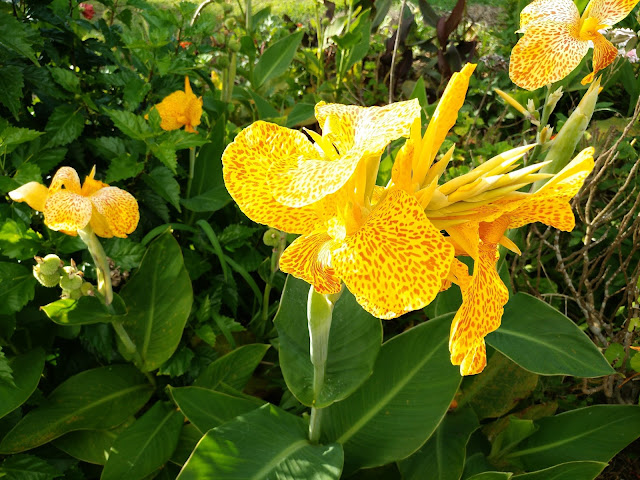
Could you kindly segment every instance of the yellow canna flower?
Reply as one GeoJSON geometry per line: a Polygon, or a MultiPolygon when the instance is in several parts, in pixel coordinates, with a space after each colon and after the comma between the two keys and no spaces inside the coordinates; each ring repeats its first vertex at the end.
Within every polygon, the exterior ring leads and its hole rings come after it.
{"type": "Polygon", "coordinates": [[[619,52],[599,31],[608,28],[625,18],[640,0],[591,0],[581,17],[575,4],[570,0],[535,0],[522,10],[520,17],[520,33],[525,33],[512,50],[510,65],[510,77],[515,84],[528,90],[533,90],[562,79],[577,67],[592,45],[593,47],[593,72],[582,79],[582,84],[590,83],[594,78],[595,74],[612,63],[619,52]]]}
{"type": "Polygon", "coordinates": [[[138,205],[136,199],[126,191],[94,179],[95,166],[82,185],[75,169],[68,167],[62,167],[55,174],[48,188],[37,182],[30,182],[8,193],[10,197],[16,202],[26,202],[32,209],[44,212],[45,223],[50,229],[74,236],[89,224],[96,235],[106,238],[117,237],[126,238],[137,226],[139,219],[138,205]]]}
{"type": "Polygon", "coordinates": [[[535,193],[524,193],[508,198],[504,197],[466,213],[467,221],[447,227],[446,231],[456,249],[456,254],[466,254],[474,259],[473,275],[469,276],[467,267],[457,260],[451,270],[449,280],[459,285],[462,291],[463,303],[453,319],[449,343],[452,364],[460,365],[461,375],[469,375],[480,373],[486,365],[486,352],[484,336],[500,327],[504,306],[509,299],[508,291],[499,276],[496,267],[499,257],[497,245],[501,244],[519,253],[516,246],[504,235],[507,230],[538,221],[564,231],[571,231],[576,223],[569,202],[577,193],[594,166],[593,148],[587,148],[535,193]]]}
{"type": "Polygon", "coordinates": [[[185,76],[185,90],[171,93],[155,106],[161,118],[161,128],[168,131],[179,129],[183,127],[189,132],[196,132],[195,127],[199,125],[202,112],[202,97],[196,97],[191,88],[188,76],[185,76]]]}
{"type": "Polygon", "coordinates": [[[222,90],[223,85],[222,80],[219,74],[214,70],[212,70],[210,76],[211,80],[214,85],[218,90],[222,90]]]}
{"type": "Polygon", "coordinates": [[[280,261],[280,269],[312,284],[320,294],[338,293],[343,280],[365,309],[380,318],[393,318],[409,311],[421,308],[433,300],[448,273],[453,256],[453,249],[438,230],[431,225],[415,197],[396,187],[384,189],[375,185],[381,152],[390,141],[409,134],[412,123],[420,114],[418,101],[411,101],[370,108],[321,103],[316,108],[316,115],[323,128],[323,136],[308,131],[316,143],[311,143],[303,133],[264,122],[256,122],[241,132],[223,154],[224,178],[228,190],[243,212],[253,220],[289,232],[303,234],[285,250],[280,261]]]}

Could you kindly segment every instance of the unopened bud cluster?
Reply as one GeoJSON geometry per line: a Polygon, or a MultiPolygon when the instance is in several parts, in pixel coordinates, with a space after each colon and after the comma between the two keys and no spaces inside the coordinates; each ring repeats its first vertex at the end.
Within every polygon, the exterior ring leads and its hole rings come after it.
{"type": "Polygon", "coordinates": [[[67,298],[78,299],[83,296],[94,295],[95,287],[90,283],[83,280],[83,272],[78,269],[74,261],[72,259],[69,266],[64,266],[64,262],[55,254],[48,254],[44,258],[35,256],[36,264],[33,268],[33,274],[40,284],[49,288],[60,286],[62,290],[61,298],[67,298]]]}

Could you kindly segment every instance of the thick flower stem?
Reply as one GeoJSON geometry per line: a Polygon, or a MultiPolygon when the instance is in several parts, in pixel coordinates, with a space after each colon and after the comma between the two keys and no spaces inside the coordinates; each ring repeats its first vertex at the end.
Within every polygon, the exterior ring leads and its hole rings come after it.
{"type": "MultiPolygon", "coordinates": [[[[324,385],[325,379],[325,371],[327,359],[329,334],[332,320],[333,304],[328,295],[318,294],[312,286],[309,292],[307,310],[308,325],[310,341],[310,358],[314,369],[313,384],[314,397],[317,399],[324,385]]],[[[313,443],[318,443],[321,432],[321,420],[322,414],[321,409],[313,406],[311,410],[311,415],[309,427],[309,440],[313,443]]]]}
{"type": "Polygon", "coordinates": [[[103,248],[95,234],[88,224],[84,229],[78,231],[79,236],[87,246],[96,266],[98,286],[98,291],[103,295],[106,305],[110,305],[113,298],[110,271],[106,255],[103,248]]]}

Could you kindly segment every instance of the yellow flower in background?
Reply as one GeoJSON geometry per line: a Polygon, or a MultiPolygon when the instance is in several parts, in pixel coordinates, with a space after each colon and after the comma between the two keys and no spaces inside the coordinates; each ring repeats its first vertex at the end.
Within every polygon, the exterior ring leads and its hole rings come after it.
{"type": "MultiPolygon", "coordinates": [[[[593,148],[587,148],[535,193],[512,192],[516,195],[502,197],[492,202],[462,211],[448,218],[449,221],[465,219],[462,223],[452,224],[446,228],[457,254],[469,255],[474,261],[473,275],[469,276],[466,266],[458,262],[453,266],[449,280],[459,285],[462,291],[463,303],[453,319],[449,343],[452,363],[460,366],[462,376],[480,373],[486,365],[486,352],[484,336],[500,327],[502,314],[509,297],[508,291],[499,276],[496,267],[499,258],[498,245],[502,245],[519,253],[518,249],[505,235],[507,230],[535,222],[540,222],[564,231],[571,231],[576,223],[569,202],[577,193],[594,166],[593,148]]],[[[520,170],[527,172],[525,177],[519,176],[514,185],[519,185],[524,177],[531,183],[539,176],[530,174],[531,166],[520,170]]]]}
{"type": "Polygon", "coordinates": [[[562,79],[577,67],[592,45],[593,47],[593,72],[582,79],[582,84],[590,83],[597,72],[610,65],[618,54],[617,49],[599,32],[623,20],[640,0],[591,0],[581,17],[575,4],[570,0],[535,0],[522,10],[520,17],[520,33],[525,33],[512,50],[509,73],[512,81],[517,85],[528,90],[533,90],[562,79]]]}
{"type": "Polygon", "coordinates": [[[214,70],[212,70],[210,76],[211,80],[213,84],[218,90],[222,90],[223,85],[222,80],[219,74],[214,70]]]}
{"type": "Polygon", "coordinates": [[[117,237],[126,238],[137,226],[139,219],[138,205],[136,199],[126,191],[94,179],[95,166],[82,185],[75,169],[68,167],[62,167],[55,174],[48,188],[37,182],[30,182],[9,193],[10,198],[18,202],[25,202],[33,209],[44,213],[45,224],[51,229],[74,236],[89,224],[97,236],[106,238],[117,237]]]}
{"type": "Polygon", "coordinates": [[[185,90],[171,93],[155,106],[161,118],[161,128],[168,131],[179,129],[183,127],[189,132],[196,132],[195,127],[199,125],[202,113],[202,97],[197,97],[192,91],[188,77],[185,77],[185,90]]]}

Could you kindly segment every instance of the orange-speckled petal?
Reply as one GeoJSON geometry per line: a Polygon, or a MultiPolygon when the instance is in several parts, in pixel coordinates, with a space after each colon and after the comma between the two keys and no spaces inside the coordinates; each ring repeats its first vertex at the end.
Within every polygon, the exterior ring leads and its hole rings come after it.
{"type": "Polygon", "coordinates": [[[283,253],[280,259],[280,268],[283,272],[288,273],[311,284],[318,293],[325,294],[339,293],[342,283],[331,266],[331,245],[333,241],[325,232],[299,236],[283,253]]]}
{"type": "Polygon", "coordinates": [[[583,18],[592,17],[596,18],[600,24],[608,25],[610,26],[616,24],[627,16],[633,9],[637,5],[639,0],[591,0],[585,9],[583,14],[583,18]]]}
{"type": "Polygon", "coordinates": [[[533,90],[562,79],[577,67],[589,48],[589,42],[578,38],[579,33],[577,24],[559,22],[539,21],[529,27],[524,35],[513,48],[510,61],[509,74],[512,81],[517,85],[528,90],[533,90]]]}
{"type": "Polygon", "coordinates": [[[449,272],[454,253],[453,248],[429,221],[415,198],[400,189],[390,192],[369,216],[364,225],[355,233],[347,238],[332,252],[332,262],[336,272],[356,298],[363,308],[379,318],[388,319],[397,317],[407,312],[422,308],[434,299],[449,272]]]}
{"type": "Polygon", "coordinates": [[[47,187],[37,182],[30,182],[8,193],[11,199],[17,202],[25,202],[33,209],[39,211],[44,211],[45,204],[49,191],[47,187]]]}
{"type": "Polygon", "coordinates": [[[186,114],[186,106],[190,103],[190,99],[184,91],[176,91],[164,98],[160,103],[155,106],[161,118],[161,128],[168,131],[173,130],[180,129],[188,123],[188,118],[186,114]]]}
{"type": "Polygon", "coordinates": [[[434,139],[433,143],[432,156],[436,154],[448,133],[457,121],[458,113],[464,102],[468,87],[470,77],[475,69],[476,65],[467,63],[460,72],[454,73],[448,83],[446,88],[430,121],[429,128],[433,123],[435,130],[434,139]]]}
{"type": "Polygon", "coordinates": [[[46,198],[44,210],[44,215],[45,223],[50,229],[58,231],[74,232],[83,228],[88,224],[91,218],[92,210],[91,202],[87,198],[68,190],[60,190],[46,198]]]}
{"type": "Polygon", "coordinates": [[[67,190],[74,193],[79,194],[81,193],[80,179],[75,169],[68,167],[61,167],[55,174],[49,186],[49,195],[53,194],[61,190],[63,186],[67,190]]]}
{"type": "Polygon", "coordinates": [[[602,35],[597,33],[594,39],[592,40],[594,45],[593,60],[593,72],[583,78],[581,83],[584,85],[592,82],[598,72],[613,63],[618,54],[617,48],[602,35]]]}
{"type": "Polygon", "coordinates": [[[277,202],[271,193],[267,180],[267,173],[271,164],[278,159],[291,157],[295,158],[302,157],[308,158],[317,155],[317,151],[303,133],[266,122],[258,121],[249,126],[237,135],[234,141],[228,145],[222,156],[224,181],[227,189],[242,211],[255,222],[267,225],[291,233],[312,233],[323,219],[317,213],[321,205],[299,208],[292,208],[277,202]]]}
{"type": "Polygon", "coordinates": [[[575,4],[572,0],[535,0],[524,8],[521,12],[520,17],[520,32],[524,33],[528,27],[539,21],[551,21],[573,23],[578,23],[580,16],[579,12],[575,4]]]}
{"type": "Polygon", "coordinates": [[[361,113],[367,108],[365,107],[319,102],[315,108],[315,114],[320,126],[323,130],[323,134],[330,142],[334,144],[338,151],[342,154],[352,148],[354,143],[356,126],[361,113]],[[326,121],[330,118],[329,122],[326,121]]]}
{"type": "Polygon", "coordinates": [[[509,297],[507,289],[500,278],[496,270],[496,264],[499,257],[496,244],[482,244],[480,248],[479,257],[474,266],[474,272],[469,287],[463,290],[463,303],[452,321],[449,346],[451,354],[451,360],[454,365],[460,365],[460,371],[462,375],[471,375],[479,373],[483,370],[486,364],[486,354],[484,338],[487,334],[497,329],[500,325],[504,307],[509,297]]]}
{"type": "Polygon", "coordinates": [[[381,107],[369,107],[363,110],[356,123],[354,146],[365,151],[369,154],[378,155],[392,141],[399,138],[409,136],[411,127],[415,119],[420,117],[420,105],[417,99],[407,101],[397,102],[381,107]]]}
{"type": "MultiPolygon", "coordinates": [[[[132,195],[125,191],[116,187],[105,187],[88,197],[96,210],[105,220],[113,236],[124,238],[136,229],[139,219],[138,203],[132,195]]],[[[96,225],[104,226],[104,222],[100,218],[99,224],[96,220],[96,225]]],[[[104,228],[100,228],[101,233],[106,233],[104,228]]],[[[92,226],[95,225],[92,218],[92,226]]]]}
{"type": "Polygon", "coordinates": [[[89,175],[86,177],[84,182],[82,186],[81,193],[84,196],[88,196],[105,187],[108,187],[109,185],[98,180],[94,179],[96,168],[94,165],[89,175]]]}
{"type": "Polygon", "coordinates": [[[410,138],[403,146],[398,153],[392,167],[392,171],[391,176],[393,184],[398,188],[403,190],[409,193],[413,193],[412,182],[412,165],[415,148],[415,144],[410,138]]]}

